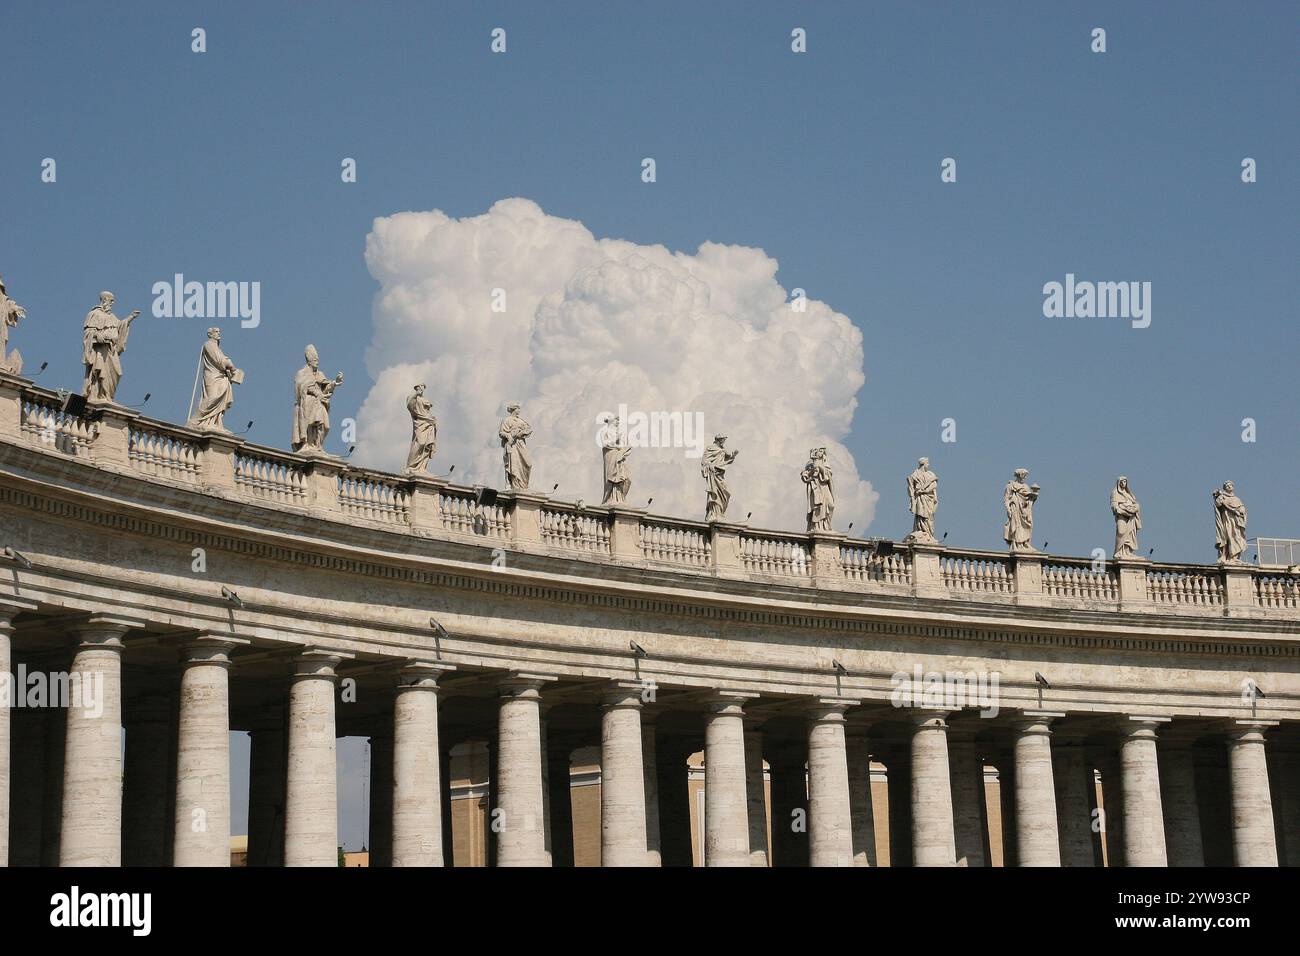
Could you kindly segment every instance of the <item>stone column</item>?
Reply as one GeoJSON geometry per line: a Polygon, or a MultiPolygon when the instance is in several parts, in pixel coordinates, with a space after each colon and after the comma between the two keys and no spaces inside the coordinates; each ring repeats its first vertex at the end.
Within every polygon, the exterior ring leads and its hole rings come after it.
{"type": "Polygon", "coordinates": [[[369,736],[370,761],[369,774],[369,820],[367,845],[369,853],[369,867],[374,868],[393,867],[394,769],[394,742],[392,728],[390,724],[369,736]]]}
{"type": "Polygon", "coordinates": [[[231,651],[243,640],[207,635],[189,641],[182,647],[182,670],[179,702],[173,866],[229,867],[230,863],[229,665],[231,651]]]}
{"type": "Polygon", "coordinates": [[[846,727],[846,751],[848,772],[854,865],[861,867],[874,867],[878,865],[876,849],[874,805],[871,774],[871,746],[868,727],[860,724],[851,724],[846,727]]]}
{"type": "Polygon", "coordinates": [[[309,648],[297,657],[289,698],[285,831],[285,866],[336,867],[338,863],[335,698],[336,668],[344,656],[340,652],[309,648]]]}
{"type": "Polygon", "coordinates": [[[922,710],[913,714],[910,756],[911,765],[912,857],[914,866],[955,866],[955,843],[947,736],[946,711],[922,710]]]}
{"type": "Polygon", "coordinates": [[[988,865],[984,852],[985,832],[983,789],[984,785],[983,765],[974,727],[961,721],[949,727],[948,742],[952,781],[953,822],[955,858],[957,867],[983,867],[988,865]]]}
{"type": "Polygon", "coordinates": [[[394,867],[444,866],[444,848],[442,844],[441,791],[449,782],[441,779],[437,681],[442,674],[454,669],[451,665],[434,662],[413,662],[401,670],[394,706],[391,818],[391,862],[394,867]]]}
{"type": "Polygon", "coordinates": [[[904,868],[912,866],[912,820],[911,793],[910,740],[904,741],[891,741],[877,745],[877,753],[883,758],[887,771],[887,824],[890,868],[904,868]]]}
{"type": "Polygon", "coordinates": [[[1234,865],[1240,867],[1277,867],[1278,858],[1264,738],[1265,730],[1277,726],[1277,721],[1237,720],[1228,733],[1228,744],[1234,865]]]}
{"type": "Polygon", "coordinates": [[[122,775],[121,674],[122,636],[137,623],[99,613],[74,629],[80,640],[72,662],[70,686],[74,697],[67,712],[59,866],[121,866],[122,775]]]}
{"type": "Polygon", "coordinates": [[[1018,865],[1025,867],[1059,867],[1061,862],[1057,820],[1056,793],[1053,776],[1050,723],[1065,714],[1028,711],[1012,723],[1015,733],[1015,789],[1018,865]]]}
{"type": "Polygon", "coordinates": [[[816,867],[849,867],[854,865],[853,856],[852,820],[845,733],[845,712],[853,702],[827,698],[809,704],[808,751],[809,830],[810,865],[816,867]]]}
{"type": "Polygon", "coordinates": [[[571,744],[566,737],[548,732],[547,739],[547,772],[546,776],[549,799],[552,867],[574,867],[574,853],[571,780],[571,744]]]}
{"type": "Polygon", "coordinates": [[[705,748],[705,816],[706,842],[704,858],[706,866],[746,866],[750,864],[749,855],[743,709],[745,701],[755,694],[721,693],[709,702],[710,712],[707,718],[705,748]]]}
{"type": "Polygon", "coordinates": [[[8,865],[12,867],[39,866],[41,858],[42,818],[45,779],[46,709],[24,709],[13,712],[11,751],[12,755],[10,832],[12,836],[8,865]]]}
{"type": "Polygon", "coordinates": [[[1052,748],[1061,860],[1061,865],[1068,867],[1091,867],[1096,866],[1092,828],[1093,798],[1088,791],[1094,784],[1094,774],[1082,739],[1078,736],[1057,734],[1052,748]]]}
{"type": "Polygon", "coordinates": [[[1096,763],[1101,772],[1102,797],[1101,818],[1102,828],[1097,842],[1104,847],[1104,859],[1106,868],[1125,867],[1124,811],[1121,763],[1116,747],[1108,739],[1097,750],[1096,763]]]}
{"type": "Polygon", "coordinates": [[[285,754],[286,742],[283,724],[283,706],[268,708],[250,734],[249,803],[249,840],[248,863],[250,867],[282,866],[283,861],[284,806],[285,798],[285,754]]]}
{"type": "Polygon", "coordinates": [[[175,780],[169,773],[171,751],[175,744],[172,737],[172,706],[168,696],[152,695],[136,701],[127,710],[125,719],[126,735],[123,792],[123,866],[160,866],[172,864],[172,856],[167,843],[169,812],[172,804],[168,793],[175,790],[175,780]]]}
{"type": "Polygon", "coordinates": [[[1205,863],[1196,789],[1192,738],[1183,734],[1162,735],[1158,743],[1158,755],[1168,863],[1169,867],[1203,867],[1205,863]]]}
{"type": "Polygon", "coordinates": [[[496,865],[544,867],[547,863],[543,814],[544,810],[541,742],[540,689],[555,678],[541,675],[514,673],[501,682],[496,761],[496,795],[495,808],[501,811],[501,829],[496,835],[496,865]]]}
{"type": "Polygon", "coordinates": [[[765,779],[763,765],[763,738],[760,719],[745,718],[745,754],[748,828],[751,866],[765,867],[769,866],[765,779]]]}
{"type": "Polygon", "coordinates": [[[662,867],[661,838],[660,831],[657,760],[657,740],[656,715],[650,711],[643,715],[642,726],[642,761],[644,777],[647,852],[645,865],[652,867],[662,867]]]}
{"type": "Polygon", "coordinates": [[[1232,820],[1227,737],[1216,735],[1193,746],[1193,756],[1203,851],[1207,867],[1227,867],[1232,865],[1232,820]]]}
{"type": "Polygon", "coordinates": [[[442,831],[442,840],[444,855],[444,866],[451,867],[455,865],[455,855],[451,792],[452,788],[451,767],[451,745],[440,736],[439,759],[439,771],[441,784],[440,801],[440,811],[442,831]]]}
{"type": "Polygon", "coordinates": [[[645,790],[645,772],[643,759],[641,683],[618,681],[604,693],[602,707],[601,770],[601,865],[605,867],[645,866],[647,857],[645,790]]]}
{"type": "Polygon", "coordinates": [[[1170,718],[1130,717],[1124,728],[1120,754],[1123,803],[1123,821],[1125,865],[1131,867],[1167,867],[1156,739],[1157,729],[1170,718]]]}
{"type": "Polygon", "coordinates": [[[995,745],[993,753],[998,773],[999,827],[1001,842],[1003,868],[1014,867],[1018,858],[1018,835],[1016,823],[1015,800],[1015,783],[1014,740],[1010,743],[999,742],[995,745]]]}

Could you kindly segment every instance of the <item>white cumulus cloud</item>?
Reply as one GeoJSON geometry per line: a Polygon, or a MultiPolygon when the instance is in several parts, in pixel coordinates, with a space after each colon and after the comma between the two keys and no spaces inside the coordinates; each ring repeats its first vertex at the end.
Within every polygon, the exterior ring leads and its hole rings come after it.
{"type": "MultiPolygon", "coordinates": [[[[532,426],[533,487],[596,504],[602,497],[601,457],[596,439],[600,415],[619,411],[701,415],[706,441],[721,432],[741,454],[727,473],[733,496],[727,518],[766,527],[803,530],[806,505],[800,474],[810,448],[826,445],[835,476],[837,530],[870,523],[878,496],[841,442],[850,428],[864,376],[862,335],[846,316],[813,299],[798,313],[775,278],[778,262],[760,249],[704,242],[693,254],[592,235],[580,222],[549,216],[530,199],[498,200],[486,214],[456,220],[439,211],[401,213],[375,220],[366,248],[367,267],[380,286],[373,305],[374,334],[365,359],[375,382],[358,415],[357,462],[400,471],[411,434],[405,402],[415,384],[423,382],[439,422],[436,474],[455,464],[458,481],[505,486],[497,429],[508,401],[518,400],[532,426]],[[506,311],[492,311],[496,289],[504,292],[506,311]]],[[[653,495],[652,512],[702,519],[706,497],[696,448],[634,448],[629,504],[642,505],[653,495]]]]}

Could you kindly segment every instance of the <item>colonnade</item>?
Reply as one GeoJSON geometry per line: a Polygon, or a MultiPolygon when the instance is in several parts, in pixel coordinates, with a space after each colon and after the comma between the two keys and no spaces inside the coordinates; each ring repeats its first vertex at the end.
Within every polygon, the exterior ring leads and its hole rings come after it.
{"type": "MultiPolygon", "coordinates": [[[[1284,738],[1273,744],[1277,722],[1239,718],[1192,724],[1159,716],[1016,711],[986,722],[970,711],[898,709],[836,697],[769,701],[752,692],[681,690],[663,705],[642,681],[586,681],[581,693],[599,709],[601,861],[607,866],[656,866],[689,863],[685,755],[704,752],[704,862],[710,866],[871,866],[876,862],[876,817],[887,811],[891,866],[990,866],[990,813],[998,810],[1003,860],[1021,866],[1096,866],[1103,841],[1109,866],[1201,865],[1226,846],[1236,866],[1300,863],[1300,757],[1284,738]],[[888,809],[875,804],[870,785],[873,761],[888,770],[888,809]],[[699,734],[660,732],[668,714],[689,714],[699,734]],[[999,806],[989,807],[985,764],[997,765],[1001,781],[999,806]],[[1202,757],[1208,741],[1227,752],[1218,770],[1202,757]]],[[[131,621],[97,613],[73,624],[70,675],[101,687],[96,705],[23,714],[0,708],[0,851],[10,864],[226,866],[230,862],[230,670],[245,642],[225,634],[196,633],[177,639],[176,696],[137,696],[124,714],[122,655],[131,621]]],[[[339,668],[350,656],[325,647],[294,650],[283,700],[251,727],[249,859],[253,865],[337,866],[336,717],[339,668]]],[[[391,688],[391,723],[371,738],[375,774],[370,833],[373,865],[440,866],[450,860],[448,745],[440,737],[444,679],[458,670],[445,661],[412,659],[388,665],[383,678],[391,688]]],[[[496,694],[489,786],[493,863],[500,866],[567,865],[573,861],[567,741],[548,730],[554,674],[507,671],[475,675],[496,694]]],[[[0,667],[11,668],[11,615],[0,614],[0,667]]]]}

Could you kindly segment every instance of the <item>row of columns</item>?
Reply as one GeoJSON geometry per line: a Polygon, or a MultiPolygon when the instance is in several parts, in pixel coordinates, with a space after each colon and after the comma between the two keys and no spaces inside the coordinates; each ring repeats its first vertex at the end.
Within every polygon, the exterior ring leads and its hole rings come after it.
{"type": "MultiPolygon", "coordinates": [[[[71,678],[98,687],[96,708],[71,707],[66,714],[57,863],[66,866],[114,866],[123,863],[123,814],[169,821],[171,860],[177,866],[228,866],[230,826],[229,656],[240,641],[225,635],[200,635],[183,644],[175,749],[170,748],[168,703],[156,701],[134,714],[128,750],[128,799],[123,801],[121,670],[122,638],[131,623],[99,614],[78,627],[71,678]]],[[[711,867],[796,862],[791,822],[805,816],[807,863],[818,867],[874,864],[869,743],[863,730],[846,727],[847,700],[821,699],[807,704],[807,746],[767,748],[772,783],[773,845],[768,847],[763,776],[764,747],[756,721],[744,713],[752,694],[719,693],[708,701],[705,731],[704,861],[711,867]]],[[[337,863],[335,682],[339,653],[310,649],[298,655],[287,701],[287,734],[256,730],[250,775],[250,862],[332,867],[337,863]],[[284,780],[283,821],[266,816],[279,781],[284,780]]],[[[881,751],[890,767],[891,863],[921,866],[988,865],[981,757],[970,729],[951,730],[944,711],[914,712],[907,745],[881,751]]],[[[449,852],[446,753],[439,740],[438,681],[451,665],[412,661],[398,674],[390,745],[373,748],[377,779],[393,782],[375,789],[378,865],[439,866],[449,852]]],[[[1090,865],[1094,853],[1092,773],[1079,739],[1053,740],[1051,724],[1063,714],[1030,711],[1014,720],[1011,752],[997,759],[1003,771],[1004,853],[1021,866],[1090,865]]],[[[553,830],[568,827],[568,766],[551,759],[541,692],[554,676],[514,672],[501,681],[490,808],[497,866],[552,866],[559,854],[553,830]]],[[[683,774],[672,774],[672,754],[660,763],[638,682],[614,682],[604,691],[601,716],[601,849],[603,866],[639,866],[665,863],[661,830],[681,834],[683,774]]],[[[1134,866],[1192,865],[1204,861],[1190,747],[1157,748],[1157,733],[1168,719],[1135,717],[1126,721],[1118,758],[1119,788],[1107,791],[1111,862],[1134,866]]],[[[1240,720],[1228,737],[1232,852],[1236,865],[1278,865],[1264,733],[1270,722],[1240,720]]],[[[10,711],[0,707],[0,862],[9,859],[10,711]]],[[[162,838],[132,847],[133,861],[165,863],[162,838]]],[[[11,667],[9,618],[0,615],[0,669],[11,667]]]]}

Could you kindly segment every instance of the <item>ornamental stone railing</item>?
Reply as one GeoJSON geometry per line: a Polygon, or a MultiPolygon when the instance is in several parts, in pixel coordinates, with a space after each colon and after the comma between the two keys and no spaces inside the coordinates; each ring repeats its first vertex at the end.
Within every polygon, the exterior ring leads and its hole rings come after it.
{"type": "Polygon", "coordinates": [[[510,490],[493,493],[429,476],[402,476],[356,467],[334,456],[296,454],[251,443],[233,435],[200,431],[155,420],[121,406],[95,406],[74,415],[62,394],[0,372],[0,443],[151,481],[260,506],[293,510],[324,520],[363,524],[384,532],[467,542],[588,562],[663,569],[675,573],[763,583],[767,586],[908,595],[933,601],[1179,615],[1300,618],[1300,574],[1285,569],[1235,565],[1161,564],[1138,558],[1098,561],[1033,553],[1021,554],[848,538],[840,533],[800,533],[752,529],[744,525],[652,515],[626,505],[592,506],[552,499],[541,492],[510,490]]]}

